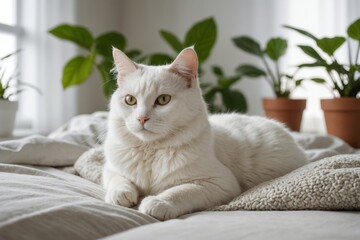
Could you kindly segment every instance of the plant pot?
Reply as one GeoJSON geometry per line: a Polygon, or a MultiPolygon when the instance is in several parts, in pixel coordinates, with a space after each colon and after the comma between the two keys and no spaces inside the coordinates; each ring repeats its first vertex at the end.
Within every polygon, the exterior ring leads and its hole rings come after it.
{"type": "Polygon", "coordinates": [[[18,102],[14,101],[2,100],[0,100],[0,137],[10,137],[12,134],[14,128],[16,116],[16,114],[18,107],[18,102]]]}
{"type": "Polygon", "coordinates": [[[290,130],[295,131],[300,131],[301,123],[303,112],[306,106],[306,99],[297,99],[277,98],[271,99],[266,97],[263,101],[263,107],[265,111],[267,117],[273,119],[277,120],[285,124],[290,130]]]}
{"type": "Polygon", "coordinates": [[[360,148],[360,99],[352,98],[337,98],[333,99],[321,99],[321,107],[324,112],[325,120],[328,134],[336,136],[344,140],[350,145],[355,148],[360,148]]]}

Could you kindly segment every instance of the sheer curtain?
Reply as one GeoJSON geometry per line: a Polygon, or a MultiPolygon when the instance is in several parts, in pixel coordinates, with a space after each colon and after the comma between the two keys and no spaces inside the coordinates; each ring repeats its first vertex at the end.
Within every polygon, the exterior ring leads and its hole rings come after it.
{"type": "Polygon", "coordinates": [[[20,0],[21,12],[20,23],[25,30],[21,47],[22,51],[21,74],[23,80],[36,86],[42,91],[41,95],[29,90],[25,92],[21,95],[18,119],[18,126],[21,128],[30,129],[34,132],[39,133],[46,133],[60,125],[71,117],[76,114],[76,89],[70,89],[64,92],[61,85],[62,67],[67,60],[76,53],[77,49],[70,44],[58,40],[48,34],[48,30],[56,25],[64,22],[71,23],[75,22],[75,1],[71,0],[20,0]]]}

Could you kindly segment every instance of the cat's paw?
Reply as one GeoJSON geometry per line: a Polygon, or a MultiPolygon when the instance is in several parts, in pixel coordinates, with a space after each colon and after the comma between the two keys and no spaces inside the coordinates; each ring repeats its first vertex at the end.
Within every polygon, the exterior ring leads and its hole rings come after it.
{"type": "Polygon", "coordinates": [[[139,211],[142,213],[149,215],[159,220],[166,220],[175,218],[179,216],[180,215],[178,209],[170,202],[162,199],[156,196],[149,196],[145,198],[144,198],[141,203],[139,207],[139,211]]]}
{"type": "Polygon", "coordinates": [[[105,202],[109,203],[126,207],[132,207],[136,205],[138,201],[138,192],[120,188],[116,189],[108,189],[105,196],[105,202]]]}

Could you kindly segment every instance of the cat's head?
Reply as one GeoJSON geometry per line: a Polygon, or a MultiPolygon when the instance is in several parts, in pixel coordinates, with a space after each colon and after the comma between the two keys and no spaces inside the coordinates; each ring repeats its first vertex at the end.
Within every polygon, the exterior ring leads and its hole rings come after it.
{"type": "Polygon", "coordinates": [[[196,53],[193,48],[186,48],[181,52],[171,64],[162,66],[149,66],[135,63],[128,58],[124,53],[117,49],[113,49],[113,54],[117,75],[118,88],[113,95],[110,108],[113,114],[123,123],[123,130],[127,131],[142,141],[147,142],[154,141],[179,134],[199,116],[206,114],[206,107],[202,98],[197,76],[198,68],[198,61],[196,53]]]}

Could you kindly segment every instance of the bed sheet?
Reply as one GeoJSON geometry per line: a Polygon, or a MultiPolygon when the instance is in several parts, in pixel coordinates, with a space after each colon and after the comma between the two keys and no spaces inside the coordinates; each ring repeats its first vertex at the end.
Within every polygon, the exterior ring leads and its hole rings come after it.
{"type": "Polygon", "coordinates": [[[81,178],[50,167],[39,167],[9,164],[0,164],[0,239],[12,240],[53,239],[51,240],[64,239],[96,239],[137,227],[147,224],[158,222],[156,219],[140,213],[136,210],[108,204],[103,201],[104,193],[103,187],[81,178]]]}
{"type": "Polygon", "coordinates": [[[360,212],[341,212],[319,211],[237,211],[235,212],[201,212],[184,216],[179,219],[144,226],[104,238],[107,240],[117,240],[124,239],[141,240],[145,239],[150,240],[165,240],[186,239],[207,240],[216,239],[237,240],[241,239],[252,240],[279,240],[283,239],[302,240],[355,240],[360,239],[360,212]]]}

